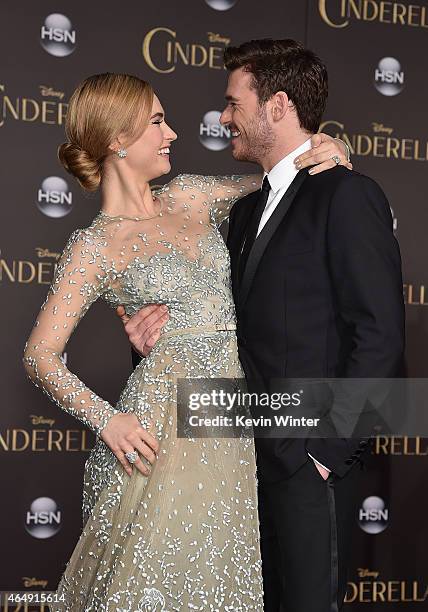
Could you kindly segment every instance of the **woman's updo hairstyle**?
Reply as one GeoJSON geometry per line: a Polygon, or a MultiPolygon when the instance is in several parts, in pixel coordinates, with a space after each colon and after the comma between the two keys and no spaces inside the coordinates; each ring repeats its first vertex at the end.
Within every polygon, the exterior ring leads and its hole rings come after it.
{"type": "Polygon", "coordinates": [[[97,191],[101,181],[104,161],[107,155],[111,153],[109,146],[121,134],[126,136],[126,142],[120,142],[124,146],[128,146],[142,134],[149,122],[154,93],[151,85],[135,76],[124,74],[105,73],[88,77],[77,88],[71,96],[66,118],[65,129],[68,142],[61,144],[58,149],[58,157],[65,169],[75,176],[82,188],[88,191],[97,191]]]}

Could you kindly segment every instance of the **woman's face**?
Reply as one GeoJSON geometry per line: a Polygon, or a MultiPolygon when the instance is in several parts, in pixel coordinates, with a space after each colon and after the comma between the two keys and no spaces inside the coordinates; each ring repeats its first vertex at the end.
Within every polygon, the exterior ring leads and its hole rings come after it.
{"type": "Polygon", "coordinates": [[[152,109],[148,126],[140,137],[127,148],[128,154],[126,160],[132,169],[140,175],[142,174],[147,181],[154,179],[170,172],[171,168],[170,161],[170,145],[177,138],[177,134],[171,129],[165,121],[165,115],[161,103],[155,94],[153,101],[152,109]]]}

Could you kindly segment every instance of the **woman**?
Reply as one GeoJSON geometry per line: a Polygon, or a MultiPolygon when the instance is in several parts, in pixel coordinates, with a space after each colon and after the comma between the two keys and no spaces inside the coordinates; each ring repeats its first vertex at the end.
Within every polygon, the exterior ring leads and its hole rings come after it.
{"type": "Polygon", "coordinates": [[[208,177],[182,174],[152,194],[149,181],[170,172],[169,147],[177,136],[165,122],[162,106],[147,83],[128,75],[106,74],[87,78],[71,97],[66,124],[67,142],[59,148],[60,160],[86,190],[101,188],[102,207],[90,226],[72,233],[60,259],[53,282],[26,346],[24,360],[28,375],[62,408],[77,418],[95,433],[98,439],[85,465],[83,512],[84,529],[60,581],[52,610],[256,610],[263,608],[254,451],[252,439],[178,439],[176,433],[176,380],[181,377],[243,377],[238,359],[228,253],[217,227],[237,198],[260,186],[260,176],[208,177]],[[130,376],[115,408],[99,397],[65,367],[60,358],[70,335],[90,306],[101,296],[114,308],[123,303],[129,315],[148,303],[167,303],[170,316],[159,343],[130,376]]]}

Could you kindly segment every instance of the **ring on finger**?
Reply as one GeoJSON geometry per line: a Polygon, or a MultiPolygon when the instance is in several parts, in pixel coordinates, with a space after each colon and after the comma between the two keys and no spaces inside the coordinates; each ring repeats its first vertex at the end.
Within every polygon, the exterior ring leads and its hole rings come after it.
{"type": "Polygon", "coordinates": [[[340,157],[336,155],[333,155],[331,159],[337,164],[335,165],[340,165],[341,161],[340,157]]]}
{"type": "Polygon", "coordinates": [[[131,464],[135,463],[139,457],[137,451],[133,451],[125,453],[125,456],[131,464]]]}

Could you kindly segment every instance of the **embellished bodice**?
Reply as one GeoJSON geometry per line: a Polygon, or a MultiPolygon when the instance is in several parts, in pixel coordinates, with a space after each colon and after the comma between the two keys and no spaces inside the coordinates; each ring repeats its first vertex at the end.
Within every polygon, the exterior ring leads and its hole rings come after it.
{"type": "MultiPolygon", "coordinates": [[[[162,229],[161,218],[154,226],[161,234],[157,237],[141,230],[137,225],[132,241],[132,255],[124,267],[118,270],[107,262],[106,275],[106,285],[102,297],[114,308],[121,304],[125,307],[127,314],[131,315],[147,304],[167,304],[170,317],[163,331],[169,331],[180,328],[234,322],[234,307],[231,290],[230,275],[230,263],[227,248],[216,224],[216,217],[209,211],[210,218],[207,223],[188,228],[188,214],[181,214],[180,227],[175,234],[167,236],[162,229]]],[[[123,221],[114,221],[100,214],[89,229],[100,233],[113,232],[120,227],[123,221]]]]}
{"type": "Polygon", "coordinates": [[[185,328],[233,323],[235,319],[231,288],[229,255],[217,226],[227,217],[236,199],[260,187],[259,175],[206,176],[182,174],[154,192],[160,200],[161,208],[158,216],[147,219],[120,216],[112,217],[100,211],[89,227],[76,230],[71,234],[58,263],[54,279],[26,346],[24,360],[28,374],[59,406],[79,419],[98,436],[109,418],[116,410],[87,387],[63,364],[60,357],[70,336],[92,303],[102,296],[113,308],[122,304],[130,316],[148,303],[163,303],[168,305],[170,317],[164,332],[185,328]]]}

